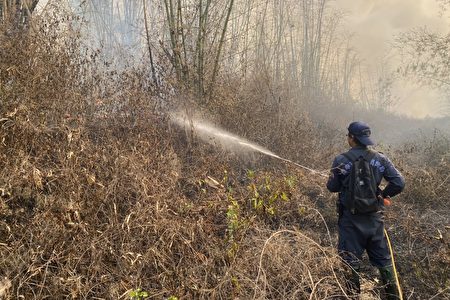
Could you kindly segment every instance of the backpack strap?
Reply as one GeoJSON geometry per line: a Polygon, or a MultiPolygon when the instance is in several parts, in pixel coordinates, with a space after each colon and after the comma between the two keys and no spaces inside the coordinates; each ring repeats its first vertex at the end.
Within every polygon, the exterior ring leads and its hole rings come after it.
{"type": "MultiPolygon", "coordinates": [[[[369,148],[363,156],[362,155],[363,159],[369,162],[376,156],[377,152],[373,150],[370,149],[369,148]]],[[[353,163],[357,159],[362,156],[358,156],[357,155],[351,152],[346,152],[341,154],[353,163]]]]}
{"type": "Polygon", "coordinates": [[[363,158],[364,158],[364,160],[370,163],[372,159],[376,156],[377,152],[373,150],[369,149],[366,154],[365,154],[363,158]]]}
{"type": "Polygon", "coordinates": [[[354,154],[350,152],[346,152],[346,153],[341,154],[349,160],[349,161],[353,163],[358,157],[354,154]]]}

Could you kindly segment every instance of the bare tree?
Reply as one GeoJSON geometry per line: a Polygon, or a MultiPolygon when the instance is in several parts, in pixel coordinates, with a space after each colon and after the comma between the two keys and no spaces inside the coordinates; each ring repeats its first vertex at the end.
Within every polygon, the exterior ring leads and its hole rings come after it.
{"type": "MultiPolygon", "coordinates": [[[[424,28],[422,29],[410,31],[400,36],[396,42],[399,49],[402,55],[403,60],[398,69],[400,74],[410,79],[434,88],[440,89],[450,96],[450,34],[442,35],[430,32],[424,28]]],[[[450,114],[450,100],[447,96],[446,100],[442,100],[442,107],[446,114],[450,114]]]]}
{"type": "Polygon", "coordinates": [[[176,19],[176,14],[174,5],[173,0],[164,0],[164,3],[167,21],[168,26],[171,45],[171,57],[172,64],[176,71],[177,78],[180,80],[182,79],[181,66],[180,43],[179,38],[179,31],[177,25],[176,19]]]}
{"type": "Polygon", "coordinates": [[[197,68],[197,94],[201,102],[203,102],[204,88],[204,76],[205,50],[206,44],[205,46],[206,40],[206,25],[207,27],[209,8],[212,0],[205,0],[206,4],[201,0],[199,0],[198,9],[198,33],[196,50],[197,58],[196,62],[197,68]]]}
{"type": "Polygon", "coordinates": [[[33,12],[38,4],[39,0],[2,0],[0,3],[0,22],[4,22],[6,21],[11,22],[17,25],[22,25],[27,22],[33,12]]]}
{"type": "Polygon", "coordinates": [[[219,67],[219,60],[221,56],[221,54],[222,48],[224,43],[225,35],[226,34],[229,20],[233,6],[234,0],[230,0],[225,20],[223,26],[218,46],[215,57],[213,70],[210,88],[210,98],[212,97],[214,85],[215,85],[215,81],[219,67]]]}
{"type": "Polygon", "coordinates": [[[146,37],[148,48],[149,57],[150,61],[152,76],[155,86],[158,87],[158,85],[155,68],[154,64],[150,38],[148,24],[147,9],[146,4],[146,0],[143,0],[144,18],[145,27],[146,37]]]}
{"type": "MultiPolygon", "coordinates": [[[[86,13],[98,13],[96,23],[98,40],[102,42],[106,51],[110,51],[118,44],[129,44],[135,37],[127,37],[129,30],[117,25],[124,23],[133,23],[135,27],[141,26],[135,33],[142,55],[148,55],[152,80],[156,84],[161,75],[160,70],[169,75],[173,75],[184,86],[195,91],[199,102],[206,104],[214,95],[221,72],[231,72],[245,83],[247,79],[260,80],[261,88],[267,88],[262,95],[274,107],[279,107],[279,114],[290,113],[294,116],[299,111],[314,103],[327,101],[337,103],[344,101],[367,103],[375,95],[377,80],[365,75],[357,54],[349,45],[349,38],[341,35],[338,28],[343,16],[332,11],[328,0],[266,0],[262,1],[246,0],[164,0],[152,1],[114,0],[108,1],[91,0],[82,2],[93,9],[86,9],[86,13]],[[167,62],[172,68],[160,68],[167,62]],[[114,32],[119,26],[122,33],[114,32]]],[[[121,51],[121,55],[128,55],[127,51],[121,51]]],[[[12,0],[0,0],[6,3],[12,0]]]]}

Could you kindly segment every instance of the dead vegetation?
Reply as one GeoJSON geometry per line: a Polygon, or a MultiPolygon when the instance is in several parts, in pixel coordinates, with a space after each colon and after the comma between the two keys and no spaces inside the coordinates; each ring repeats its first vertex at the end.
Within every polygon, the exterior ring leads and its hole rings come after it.
{"type": "MultiPolygon", "coordinates": [[[[343,269],[334,249],[336,243],[334,198],[325,191],[323,179],[257,155],[250,163],[194,139],[187,141],[183,132],[169,126],[165,115],[155,108],[161,101],[146,84],[141,70],[129,70],[111,77],[95,69],[95,55],[88,60],[79,61],[76,40],[54,48],[55,37],[51,29],[39,32],[2,30],[0,37],[0,170],[0,279],[0,297],[7,299],[96,299],[128,299],[130,291],[142,288],[153,299],[164,299],[174,296],[183,299],[332,299],[344,295],[343,269]],[[102,91],[99,82],[109,81],[108,88],[102,91]]],[[[448,245],[448,143],[430,165],[418,169],[412,160],[417,154],[397,156],[409,183],[409,189],[388,212],[388,226],[394,243],[406,296],[413,298],[448,298],[449,250],[448,245]]],[[[255,112],[255,98],[229,97],[218,88],[218,96],[209,108],[224,126],[241,135],[267,146],[274,141],[272,149],[289,158],[325,169],[341,147],[333,129],[317,125],[305,116],[293,127],[281,121],[264,106],[255,112]]],[[[379,298],[378,288],[368,287],[372,298],[379,298]]]]}

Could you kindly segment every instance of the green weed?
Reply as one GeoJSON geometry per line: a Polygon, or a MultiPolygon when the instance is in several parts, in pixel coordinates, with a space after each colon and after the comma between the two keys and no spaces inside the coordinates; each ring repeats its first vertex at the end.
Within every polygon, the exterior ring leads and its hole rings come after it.
{"type": "Polygon", "coordinates": [[[148,292],[141,289],[141,288],[137,288],[139,289],[133,290],[131,291],[129,295],[131,300],[141,300],[145,299],[149,297],[149,293],[148,292]]]}

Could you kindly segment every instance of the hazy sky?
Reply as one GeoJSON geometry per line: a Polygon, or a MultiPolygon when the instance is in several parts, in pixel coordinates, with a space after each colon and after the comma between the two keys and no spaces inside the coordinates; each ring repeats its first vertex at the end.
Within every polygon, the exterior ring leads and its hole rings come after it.
{"type": "MultiPolygon", "coordinates": [[[[341,9],[347,13],[344,27],[348,31],[353,33],[353,46],[357,49],[364,60],[374,73],[384,58],[388,57],[393,69],[398,62],[394,52],[390,49],[396,35],[411,29],[425,26],[431,30],[442,33],[448,33],[450,26],[450,20],[447,16],[439,17],[439,6],[436,0],[333,0],[332,5],[341,9]]],[[[400,113],[415,117],[440,116],[439,103],[445,96],[438,91],[416,85],[409,82],[404,81],[396,84],[393,90],[394,95],[400,99],[394,110],[400,113]]]]}

